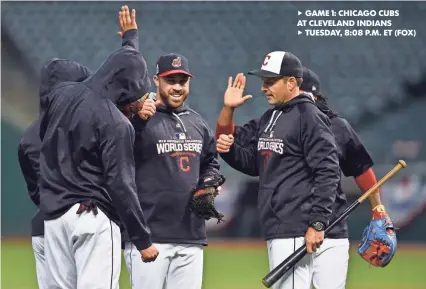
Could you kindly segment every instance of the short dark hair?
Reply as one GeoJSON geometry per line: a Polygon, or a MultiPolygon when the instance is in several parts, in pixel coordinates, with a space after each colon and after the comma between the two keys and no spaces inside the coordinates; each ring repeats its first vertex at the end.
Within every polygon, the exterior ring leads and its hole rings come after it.
{"type": "MultiPolygon", "coordinates": [[[[298,87],[300,87],[303,81],[303,80],[304,79],[295,77],[296,81],[298,87]]],[[[292,78],[290,77],[286,77],[288,76],[284,77],[283,78],[285,82],[287,82],[289,78],[292,78]]]]}

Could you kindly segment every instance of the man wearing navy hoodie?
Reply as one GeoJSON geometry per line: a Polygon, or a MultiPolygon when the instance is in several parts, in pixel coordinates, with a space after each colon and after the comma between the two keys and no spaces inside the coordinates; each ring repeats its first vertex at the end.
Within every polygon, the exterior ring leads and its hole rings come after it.
{"type": "Polygon", "coordinates": [[[334,137],[330,127],[330,121],[326,115],[318,109],[312,97],[299,91],[303,76],[302,65],[299,59],[290,52],[274,51],[265,56],[260,70],[255,70],[248,73],[262,78],[262,90],[269,104],[273,106],[258,119],[253,120],[242,126],[234,126],[233,119],[234,110],[252,97],[243,95],[246,80],[243,74],[238,74],[233,84],[230,77],[224,99],[224,106],[218,120],[217,129],[217,149],[223,159],[235,169],[251,176],[259,176],[258,208],[263,235],[267,243],[270,269],[274,268],[305,243],[309,254],[275,284],[275,289],[311,288],[311,272],[313,268],[312,254],[320,247],[324,239],[324,231],[330,221],[340,179],[340,174],[337,150],[334,137]]]}
{"type": "Polygon", "coordinates": [[[133,121],[137,134],[135,144],[136,175],[140,204],[146,214],[148,224],[152,232],[152,240],[161,253],[154,263],[144,263],[137,257],[135,245],[130,241],[125,243],[124,257],[130,274],[132,289],[155,289],[172,288],[201,289],[203,269],[203,248],[207,243],[205,220],[190,211],[190,203],[193,196],[193,190],[212,179],[222,178],[219,174],[219,164],[217,158],[215,136],[203,118],[184,103],[189,93],[192,76],[189,70],[188,61],[185,56],[172,53],[161,56],[157,62],[157,72],[153,79],[156,85],[157,109],[153,100],[146,100],[140,114],[133,121]]]}
{"type": "MultiPolygon", "coordinates": [[[[40,198],[38,182],[40,173],[39,168],[39,158],[41,143],[39,135],[40,122],[38,118],[25,130],[18,147],[18,158],[21,170],[27,185],[28,192],[33,203],[39,208],[40,198]]],[[[40,94],[44,95],[50,93],[58,85],[63,82],[78,82],[82,81],[91,75],[90,70],[74,61],[59,59],[52,59],[43,66],[40,76],[41,80],[40,89],[40,94]]],[[[46,283],[44,246],[44,219],[43,215],[39,209],[37,209],[32,221],[32,245],[35,257],[37,278],[39,289],[43,289],[47,288],[46,283]]]]}
{"type": "Polygon", "coordinates": [[[119,225],[121,221],[144,261],[148,262],[156,260],[158,252],[152,244],[149,231],[136,192],[134,158],[133,154],[134,130],[130,122],[120,111],[117,106],[126,105],[135,101],[147,92],[150,86],[145,59],[138,50],[138,33],[135,18],[135,10],[130,14],[125,5],[121,11],[119,19],[127,24],[122,32],[123,46],[111,54],[101,67],[87,79],[80,83],[68,82],[59,85],[50,93],[40,95],[41,120],[40,129],[40,138],[42,142],[40,156],[40,209],[45,216],[45,242],[47,289],[100,288],[118,288],[121,265],[121,239],[119,225]]]}

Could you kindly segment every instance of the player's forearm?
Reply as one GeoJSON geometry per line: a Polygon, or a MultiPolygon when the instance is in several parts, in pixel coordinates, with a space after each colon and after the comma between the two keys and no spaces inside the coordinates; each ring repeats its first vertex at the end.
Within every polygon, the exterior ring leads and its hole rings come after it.
{"type": "Polygon", "coordinates": [[[231,147],[229,153],[221,153],[220,155],[223,160],[234,169],[242,173],[246,174],[250,176],[259,176],[257,165],[257,161],[255,152],[251,146],[247,147],[243,147],[235,143],[231,147]]]}
{"type": "Polygon", "coordinates": [[[216,137],[217,139],[220,134],[233,134],[234,132],[234,126],[233,119],[234,109],[227,107],[223,107],[219,117],[218,120],[216,130],[216,137]]]}
{"type": "Polygon", "coordinates": [[[372,208],[373,209],[380,205],[382,205],[382,204],[381,200],[380,195],[379,193],[377,193],[370,195],[369,198],[368,198],[372,208]]]}
{"type": "MultiPolygon", "coordinates": [[[[327,225],[329,224],[332,208],[337,195],[337,188],[340,182],[340,171],[338,154],[335,142],[335,138],[327,123],[321,117],[306,119],[303,125],[302,135],[304,135],[304,139],[303,146],[305,155],[305,159],[313,174],[314,180],[314,187],[312,191],[312,207],[309,221],[310,225],[314,222],[319,221],[327,225]]],[[[311,116],[306,115],[307,118],[311,116]]]]}
{"type": "Polygon", "coordinates": [[[116,208],[118,214],[127,232],[131,242],[136,246],[138,250],[146,249],[152,245],[150,232],[136,192],[136,186],[132,178],[133,174],[123,166],[122,168],[124,173],[116,178],[108,180],[108,187],[111,194],[112,201],[116,208]],[[126,173],[126,172],[128,172],[129,178],[126,173]]]}
{"type": "Polygon", "coordinates": [[[123,35],[122,43],[122,47],[126,46],[130,46],[136,50],[139,51],[139,39],[138,30],[136,29],[129,29],[131,30],[127,30],[123,35]]]}
{"type": "MultiPolygon", "coordinates": [[[[374,171],[370,168],[361,175],[355,178],[355,180],[362,193],[364,193],[369,189],[374,186],[377,182],[376,177],[374,171]]],[[[370,195],[369,199],[372,209],[382,204],[380,197],[379,190],[377,190],[377,192],[371,195],[370,195]]]]}
{"type": "Polygon", "coordinates": [[[337,194],[337,188],[340,181],[340,176],[338,168],[338,164],[335,158],[333,153],[330,153],[330,156],[325,159],[320,163],[318,165],[314,172],[315,177],[313,195],[312,197],[313,203],[309,222],[312,223],[316,221],[320,221],[327,225],[328,225],[330,221],[330,217],[332,213],[332,207],[335,201],[337,194]]]}
{"type": "Polygon", "coordinates": [[[40,204],[40,199],[39,188],[37,187],[36,191],[30,194],[30,197],[34,204],[38,207],[40,204]]]}

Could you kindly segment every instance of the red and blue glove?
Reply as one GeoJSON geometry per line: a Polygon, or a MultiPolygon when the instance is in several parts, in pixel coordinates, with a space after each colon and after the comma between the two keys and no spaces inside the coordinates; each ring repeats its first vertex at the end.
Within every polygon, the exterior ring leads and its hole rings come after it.
{"type": "Polygon", "coordinates": [[[378,267],[384,267],[388,265],[392,259],[396,251],[397,245],[397,240],[395,231],[395,227],[392,221],[386,213],[383,205],[379,205],[373,209],[373,217],[368,226],[364,230],[362,240],[358,247],[357,252],[362,258],[372,265],[378,267]]]}

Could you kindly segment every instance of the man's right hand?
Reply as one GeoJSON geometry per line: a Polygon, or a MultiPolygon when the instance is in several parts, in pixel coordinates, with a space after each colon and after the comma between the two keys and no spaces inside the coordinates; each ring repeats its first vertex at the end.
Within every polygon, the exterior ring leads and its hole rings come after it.
{"type": "Polygon", "coordinates": [[[253,97],[250,95],[243,96],[244,91],[246,83],[246,78],[243,73],[240,73],[236,75],[234,82],[232,82],[233,78],[229,76],[227,90],[225,91],[224,98],[224,106],[227,108],[233,109],[240,106],[244,103],[249,99],[253,97]]]}
{"type": "Polygon", "coordinates": [[[217,140],[217,152],[221,153],[225,153],[229,152],[230,148],[234,142],[234,138],[233,135],[230,134],[230,135],[221,134],[217,140]]]}
{"type": "Polygon", "coordinates": [[[157,249],[154,245],[152,245],[148,248],[140,251],[140,252],[142,259],[143,262],[148,263],[146,262],[151,262],[155,261],[159,253],[157,249]]]}
{"type": "Polygon", "coordinates": [[[153,116],[156,112],[156,108],[158,104],[159,106],[159,100],[155,101],[149,98],[143,102],[143,106],[142,107],[138,112],[139,117],[143,120],[146,120],[153,116]]]}
{"type": "Polygon", "coordinates": [[[120,30],[118,33],[119,36],[122,37],[126,31],[134,29],[138,29],[136,22],[136,10],[134,9],[133,8],[130,14],[129,9],[127,5],[121,7],[121,11],[119,12],[118,21],[119,19],[120,30]]]}

